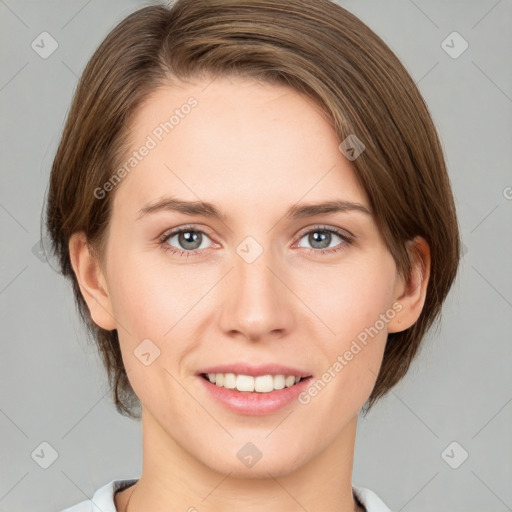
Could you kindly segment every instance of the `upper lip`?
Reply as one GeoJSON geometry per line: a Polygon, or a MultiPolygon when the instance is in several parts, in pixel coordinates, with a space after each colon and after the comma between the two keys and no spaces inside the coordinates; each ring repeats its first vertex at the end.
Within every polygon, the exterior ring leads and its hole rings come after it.
{"type": "Polygon", "coordinates": [[[233,373],[239,375],[257,376],[270,375],[291,375],[303,378],[312,376],[311,372],[292,367],[274,363],[257,365],[241,362],[238,363],[224,364],[212,366],[202,369],[197,372],[198,375],[212,373],[210,374],[223,373],[233,373]]]}

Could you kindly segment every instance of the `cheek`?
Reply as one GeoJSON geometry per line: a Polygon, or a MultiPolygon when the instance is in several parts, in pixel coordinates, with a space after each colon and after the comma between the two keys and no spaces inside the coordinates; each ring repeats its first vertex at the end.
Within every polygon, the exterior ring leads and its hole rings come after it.
{"type": "Polygon", "coordinates": [[[392,308],[393,291],[395,280],[395,265],[391,257],[384,253],[373,258],[331,268],[328,272],[316,273],[313,280],[310,275],[299,293],[306,297],[304,300],[321,321],[315,319],[316,341],[317,350],[324,356],[322,360],[324,371],[318,378],[317,393],[325,398],[318,401],[318,407],[327,407],[325,414],[332,407],[331,411],[356,411],[366,401],[374,386],[383,357],[387,336],[387,322],[393,318],[395,312],[392,308]],[[311,282],[315,282],[315,287],[311,288],[311,282]],[[338,408],[343,403],[345,407],[338,408]]]}
{"type": "Polygon", "coordinates": [[[192,296],[193,286],[186,289],[185,266],[174,269],[173,273],[149,262],[144,262],[142,257],[125,257],[120,265],[111,271],[112,289],[112,303],[118,329],[123,360],[131,385],[142,403],[150,409],[164,399],[173,402],[173,396],[179,396],[179,388],[174,389],[175,385],[172,375],[180,380],[179,365],[190,341],[186,325],[191,321],[191,316],[186,314],[197,299],[196,295],[192,296]],[[162,396],[161,390],[173,390],[177,393],[162,396]]]}
{"type": "Polygon", "coordinates": [[[194,272],[189,270],[186,265],[162,265],[161,261],[156,262],[148,258],[146,262],[143,255],[139,257],[125,257],[121,264],[112,269],[111,278],[113,285],[111,297],[115,318],[134,336],[153,337],[158,340],[163,339],[165,334],[172,329],[192,308],[203,288],[194,277],[194,272]]]}
{"type": "Polygon", "coordinates": [[[376,252],[376,254],[345,260],[338,265],[322,268],[312,272],[297,272],[294,279],[296,293],[315,315],[318,324],[321,328],[318,332],[317,339],[325,340],[329,346],[342,347],[346,342],[374,324],[391,306],[395,279],[395,267],[391,256],[384,252],[376,252]]]}
{"type": "MultiPolygon", "coordinates": [[[[164,370],[179,378],[189,370],[181,364],[183,360],[191,352],[197,349],[198,335],[203,329],[209,299],[208,292],[211,287],[212,278],[205,278],[204,271],[199,272],[199,266],[171,264],[163,257],[144,259],[143,255],[126,256],[110,273],[112,285],[112,303],[119,334],[124,363],[138,395],[143,396],[145,389],[157,389],[161,386],[154,381],[163,379],[162,385],[167,388],[173,384],[173,380],[164,370]],[[149,360],[158,355],[147,367],[141,362],[140,355],[150,352],[149,360]]],[[[146,393],[149,399],[151,393],[146,393]]]]}

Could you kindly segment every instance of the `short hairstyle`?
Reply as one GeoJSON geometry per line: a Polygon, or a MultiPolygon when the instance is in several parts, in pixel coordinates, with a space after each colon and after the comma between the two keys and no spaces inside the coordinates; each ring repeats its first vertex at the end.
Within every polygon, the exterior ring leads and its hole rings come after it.
{"type": "Polygon", "coordinates": [[[98,346],[108,377],[117,412],[139,419],[133,408],[140,404],[129,382],[122,360],[117,330],[107,331],[93,323],[70,262],[69,239],[74,232],[85,232],[91,249],[101,262],[108,231],[114,190],[98,201],[94,192],[111,178],[126,157],[131,122],[142,103],[159,87],[172,84],[174,79],[185,81],[199,78],[225,76],[247,78],[290,87],[314,100],[325,114],[340,142],[354,134],[366,148],[351,164],[358,182],[367,193],[377,226],[402,276],[410,279],[412,255],[408,242],[419,234],[430,245],[431,267],[424,307],[417,321],[405,331],[388,334],[382,364],[365,411],[404,377],[427,331],[441,313],[441,307],[455,278],[460,258],[460,238],[454,202],[440,142],[428,109],[413,79],[388,45],[357,17],[331,0],[178,0],[170,5],[158,4],[141,8],[125,18],[110,32],[91,57],[79,81],[52,167],[46,210],[46,227],[62,274],[71,280],[78,311],[98,346]]]}

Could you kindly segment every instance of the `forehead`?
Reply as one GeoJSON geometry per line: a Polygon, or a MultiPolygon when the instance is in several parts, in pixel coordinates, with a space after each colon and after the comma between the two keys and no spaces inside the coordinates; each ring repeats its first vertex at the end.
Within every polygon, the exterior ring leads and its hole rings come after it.
{"type": "Polygon", "coordinates": [[[116,191],[115,202],[119,208],[137,208],[137,212],[147,203],[168,194],[188,200],[201,200],[224,205],[223,212],[233,208],[268,208],[277,209],[302,201],[342,199],[367,204],[365,193],[358,184],[351,164],[338,149],[339,141],[325,114],[313,100],[288,87],[243,79],[221,78],[163,87],[153,92],[139,109],[130,128],[130,149],[125,159],[131,158],[135,163],[116,191]],[[151,149],[141,151],[144,146],[151,149]]]}

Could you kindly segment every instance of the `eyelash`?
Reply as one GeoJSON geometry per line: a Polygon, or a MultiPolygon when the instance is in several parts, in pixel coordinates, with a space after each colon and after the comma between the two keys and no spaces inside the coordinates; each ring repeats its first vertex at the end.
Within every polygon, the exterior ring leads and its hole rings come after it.
{"type": "MultiPolygon", "coordinates": [[[[185,227],[166,233],[159,238],[159,244],[166,253],[168,251],[176,255],[181,256],[187,255],[187,259],[190,256],[198,256],[200,252],[204,251],[206,249],[197,249],[189,251],[175,248],[167,243],[168,240],[175,235],[188,231],[200,233],[204,234],[210,238],[207,232],[197,229],[192,226],[185,226],[185,227]]],[[[326,232],[333,233],[341,238],[344,243],[340,243],[336,248],[324,249],[312,249],[306,248],[309,254],[331,254],[336,253],[344,249],[347,245],[351,245],[353,243],[353,239],[340,230],[319,225],[301,234],[298,240],[311,233],[316,232],[326,232]]]]}

